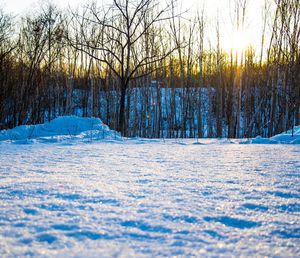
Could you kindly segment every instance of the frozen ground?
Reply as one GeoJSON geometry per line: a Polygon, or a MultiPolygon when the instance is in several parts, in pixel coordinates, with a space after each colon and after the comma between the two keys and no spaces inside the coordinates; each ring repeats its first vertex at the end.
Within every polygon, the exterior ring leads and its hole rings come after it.
{"type": "Polygon", "coordinates": [[[254,145],[232,144],[228,141],[201,140],[202,144],[192,144],[195,140],[179,141],[169,140],[165,142],[161,141],[126,140],[106,142],[97,141],[85,142],[64,141],[52,143],[38,142],[31,144],[14,144],[7,142],[0,143],[0,257],[32,256],[51,257],[134,257],[173,256],[186,257],[245,256],[300,257],[300,145],[254,145]]]}

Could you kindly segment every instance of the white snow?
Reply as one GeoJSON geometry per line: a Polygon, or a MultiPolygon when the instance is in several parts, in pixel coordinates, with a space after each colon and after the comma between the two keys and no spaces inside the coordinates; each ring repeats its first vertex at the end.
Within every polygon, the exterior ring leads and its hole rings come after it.
{"type": "MultiPolygon", "coordinates": [[[[300,257],[300,149],[298,144],[259,145],[255,144],[246,145],[240,144],[241,140],[192,139],[188,140],[162,140],[130,139],[102,141],[100,136],[96,137],[94,131],[105,132],[109,139],[122,139],[97,119],[88,120],[69,117],[55,120],[47,124],[36,126],[28,144],[10,144],[28,141],[28,134],[32,127],[20,127],[9,131],[1,132],[0,151],[0,257],[159,257],[163,256],[194,257],[300,257]],[[93,131],[93,138],[83,138],[93,131]]],[[[286,137],[290,137],[289,133],[274,137],[276,142],[286,142],[286,137]]],[[[299,126],[295,133],[299,136],[299,126]]]]}
{"type": "Polygon", "coordinates": [[[293,132],[290,130],[274,136],[270,138],[263,138],[259,136],[258,137],[247,140],[243,140],[239,143],[246,144],[250,144],[248,143],[255,144],[300,144],[300,126],[295,126],[293,132]]]}
{"type": "Polygon", "coordinates": [[[6,130],[0,131],[0,141],[12,141],[18,143],[25,143],[35,142],[34,140],[45,142],[55,142],[64,140],[77,139],[101,140],[105,139],[109,139],[120,140],[121,138],[119,134],[114,131],[111,131],[108,126],[103,123],[99,118],[84,118],[76,116],[65,116],[63,117],[59,117],[49,122],[44,124],[32,125],[27,125],[19,126],[10,130],[6,130]]]}
{"type": "Polygon", "coordinates": [[[276,141],[279,143],[285,143],[296,144],[300,144],[300,126],[296,126],[294,129],[293,134],[291,129],[285,133],[284,133],[271,137],[271,140],[276,141]]]}

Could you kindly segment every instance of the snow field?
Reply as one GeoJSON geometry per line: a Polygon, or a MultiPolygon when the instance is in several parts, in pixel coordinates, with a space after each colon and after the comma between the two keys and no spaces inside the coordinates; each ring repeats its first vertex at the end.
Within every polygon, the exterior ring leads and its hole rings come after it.
{"type": "Polygon", "coordinates": [[[137,139],[114,142],[80,142],[69,145],[58,142],[50,144],[38,142],[34,144],[12,144],[5,142],[0,143],[0,257],[26,256],[51,257],[143,257],[166,256],[192,257],[241,256],[300,257],[300,182],[299,178],[300,164],[300,152],[299,145],[254,145],[226,144],[209,140],[201,140],[201,144],[190,144],[196,141],[156,140],[150,141],[137,139]]]}

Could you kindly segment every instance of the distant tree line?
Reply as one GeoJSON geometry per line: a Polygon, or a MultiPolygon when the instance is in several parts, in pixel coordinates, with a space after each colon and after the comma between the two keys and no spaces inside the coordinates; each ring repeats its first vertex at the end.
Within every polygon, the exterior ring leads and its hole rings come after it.
{"type": "MultiPolygon", "coordinates": [[[[93,3],[81,9],[64,12],[52,5],[47,4],[41,8],[40,12],[24,17],[16,24],[16,19],[0,10],[0,129],[8,129],[19,125],[43,123],[58,116],[75,114],[100,117],[104,123],[128,136],[157,137],[227,137],[232,138],[261,136],[270,136],[289,129],[300,123],[300,0],[276,0],[265,1],[260,49],[249,47],[240,51],[234,49],[228,53],[223,50],[220,41],[220,29],[218,20],[215,27],[215,43],[208,42],[208,28],[204,9],[187,21],[179,11],[174,0],[163,4],[156,0],[114,0],[110,6],[100,7],[93,3]],[[271,23],[270,40],[267,34],[267,23],[271,23]],[[267,6],[271,1],[273,9],[267,6]]],[[[234,5],[234,25],[238,30],[244,26],[247,4],[247,0],[235,0],[234,5]]]]}

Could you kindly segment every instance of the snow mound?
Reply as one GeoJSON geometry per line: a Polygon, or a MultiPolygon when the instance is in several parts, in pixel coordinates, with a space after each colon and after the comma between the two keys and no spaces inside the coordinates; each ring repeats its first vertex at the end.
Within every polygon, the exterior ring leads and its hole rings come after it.
{"type": "Polygon", "coordinates": [[[244,141],[241,142],[241,144],[300,144],[300,125],[295,127],[294,128],[293,132],[290,130],[286,132],[276,135],[270,138],[263,138],[260,136],[256,136],[258,137],[254,138],[244,141]]]}
{"type": "Polygon", "coordinates": [[[106,125],[98,118],[85,118],[74,116],[62,116],[44,124],[31,125],[27,125],[19,126],[9,130],[0,131],[0,141],[11,141],[15,143],[29,143],[37,141],[42,142],[59,142],[65,140],[73,140],[78,139],[85,140],[122,140],[121,135],[115,131],[112,130],[106,125]]]}

